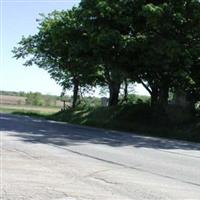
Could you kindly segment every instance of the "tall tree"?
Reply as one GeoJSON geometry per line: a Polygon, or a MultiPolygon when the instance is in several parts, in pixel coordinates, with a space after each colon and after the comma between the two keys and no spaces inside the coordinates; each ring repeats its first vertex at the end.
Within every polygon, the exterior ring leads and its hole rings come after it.
{"type": "MultiPolygon", "coordinates": [[[[200,42],[200,2],[197,0],[183,0],[179,1],[167,0],[158,1],[150,0],[135,0],[132,7],[133,11],[132,26],[135,28],[129,43],[129,47],[132,52],[133,63],[137,66],[137,68],[130,65],[129,72],[136,73],[138,74],[138,79],[150,93],[152,105],[159,106],[163,108],[167,105],[168,99],[169,89],[178,86],[183,87],[183,83],[187,83],[187,79],[191,79],[191,72],[194,65],[199,60],[200,42]]],[[[197,67],[199,71],[199,63],[197,67]]]]}
{"type": "Polygon", "coordinates": [[[27,58],[25,65],[30,65],[35,64],[42,68],[46,69],[54,79],[62,85],[64,89],[73,87],[73,107],[75,107],[77,103],[79,96],[79,89],[86,86],[95,84],[96,77],[98,76],[98,73],[92,64],[90,48],[87,41],[88,37],[86,33],[79,22],[76,18],[76,8],[71,9],[73,10],[59,12],[55,11],[51,13],[46,16],[42,15],[42,19],[39,20],[38,33],[35,35],[24,38],[19,42],[19,46],[13,50],[16,58],[27,58]]]}
{"type": "Polygon", "coordinates": [[[119,96],[120,87],[124,79],[124,74],[121,69],[123,67],[124,53],[124,39],[123,35],[129,34],[131,28],[128,24],[129,16],[127,12],[128,10],[128,1],[116,0],[111,1],[107,0],[82,0],[80,4],[80,17],[90,36],[90,41],[92,45],[93,51],[96,59],[103,68],[104,74],[104,80],[108,85],[110,95],[109,100],[109,106],[117,105],[119,96]]]}

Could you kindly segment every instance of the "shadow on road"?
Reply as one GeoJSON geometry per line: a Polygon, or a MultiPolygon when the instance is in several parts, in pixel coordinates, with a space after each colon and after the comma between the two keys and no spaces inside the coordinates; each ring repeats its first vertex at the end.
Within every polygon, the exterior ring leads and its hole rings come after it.
{"type": "Polygon", "coordinates": [[[170,140],[141,136],[133,134],[129,134],[115,131],[108,131],[100,129],[84,127],[73,125],[56,122],[37,119],[26,116],[21,116],[6,114],[0,114],[0,128],[1,132],[4,131],[12,132],[12,135],[18,137],[25,142],[37,143],[52,144],[63,146],[67,146],[78,145],[86,143],[98,144],[102,144],[115,147],[122,146],[131,146],[141,148],[166,149],[171,149],[194,150],[200,150],[200,145],[187,142],[182,142],[174,140],[170,140]]]}

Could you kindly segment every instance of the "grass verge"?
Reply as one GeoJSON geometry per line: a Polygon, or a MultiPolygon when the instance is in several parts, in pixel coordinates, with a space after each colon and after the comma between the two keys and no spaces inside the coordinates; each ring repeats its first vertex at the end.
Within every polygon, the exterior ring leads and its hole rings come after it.
{"type": "Polygon", "coordinates": [[[70,109],[70,108],[65,111],[51,113],[26,110],[13,110],[9,113],[24,115],[28,115],[34,117],[38,117],[58,121],[66,122],[70,123],[95,127],[122,131],[135,132],[139,134],[146,135],[176,139],[186,140],[196,142],[200,142],[200,118],[198,117],[192,119],[186,122],[178,123],[171,122],[170,120],[164,119],[152,119],[151,109],[148,105],[144,104],[136,104],[134,105],[119,106],[110,108],[104,107],[79,107],[75,109],[70,109]]]}
{"type": "Polygon", "coordinates": [[[34,106],[30,106],[24,105],[26,106],[14,105],[0,105],[0,112],[3,113],[11,113],[18,112],[24,114],[22,113],[29,115],[31,113],[41,114],[42,116],[42,114],[47,115],[55,113],[59,111],[59,108],[53,107],[48,107],[34,106]]]}

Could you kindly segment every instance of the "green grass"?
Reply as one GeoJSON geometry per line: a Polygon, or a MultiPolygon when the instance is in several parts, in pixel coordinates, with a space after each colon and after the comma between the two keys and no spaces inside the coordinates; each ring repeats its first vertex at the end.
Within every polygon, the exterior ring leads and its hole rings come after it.
{"type": "Polygon", "coordinates": [[[17,112],[26,114],[31,113],[44,114],[49,115],[47,114],[52,114],[57,112],[61,109],[54,107],[43,107],[37,106],[17,105],[0,105],[0,112],[5,113],[12,113],[17,112]]]}
{"type": "Polygon", "coordinates": [[[200,122],[199,118],[195,118],[190,120],[186,122],[175,123],[171,121],[164,118],[156,119],[152,119],[151,109],[148,105],[144,104],[137,104],[133,105],[119,106],[113,108],[99,107],[95,108],[85,107],[80,107],[76,109],[69,109],[64,112],[59,112],[48,117],[51,118],[49,119],[67,122],[71,123],[96,127],[122,131],[135,132],[139,134],[170,138],[177,139],[187,140],[196,142],[200,142],[200,122]]]}
{"type": "MultiPolygon", "coordinates": [[[[28,115],[33,117],[37,117],[76,124],[89,126],[123,131],[134,132],[144,135],[148,135],[161,137],[178,139],[192,141],[196,142],[200,142],[200,118],[198,115],[197,117],[187,121],[176,123],[167,119],[163,117],[153,119],[151,109],[148,104],[132,104],[130,105],[124,105],[110,108],[104,107],[79,107],[75,109],[67,109],[66,111],[54,112],[49,113],[49,112],[25,110],[7,110],[11,113],[23,115],[28,115]]],[[[0,107],[0,112],[2,111],[0,107]]]]}

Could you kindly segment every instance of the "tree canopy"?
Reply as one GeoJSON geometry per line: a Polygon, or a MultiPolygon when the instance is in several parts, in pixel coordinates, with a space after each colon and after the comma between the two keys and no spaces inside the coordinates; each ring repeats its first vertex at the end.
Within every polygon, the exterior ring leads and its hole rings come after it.
{"type": "Polygon", "coordinates": [[[128,80],[141,83],[149,92],[151,96],[151,105],[164,109],[168,104],[169,92],[179,90],[184,91],[189,101],[194,103],[200,99],[200,2],[197,0],[182,0],[178,1],[170,0],[104,0],[82,0],[79,6],[66,11],[55,11],[46,16],[42,15],[40,20],[38,20],[39,25],[37,34],[27,37],[23,37],[19,44],[13,51],[16,58],[26,58],[25,66],[35,64],[49,72],[52,77],[66,89],[73,88],[74,92],[74,99],[73,106],[77,105],[78,94],[80,87],[89,87],[99,85],[108,86],[110,95],[109,106],[118,105],[120,88],[124,80],[128,80]]]}

